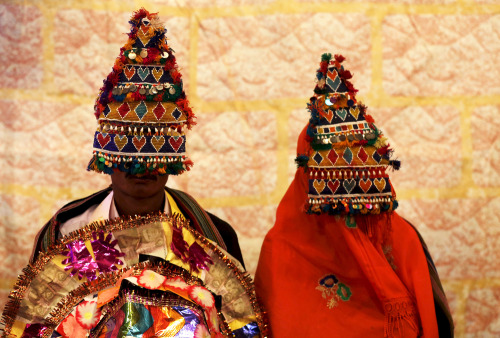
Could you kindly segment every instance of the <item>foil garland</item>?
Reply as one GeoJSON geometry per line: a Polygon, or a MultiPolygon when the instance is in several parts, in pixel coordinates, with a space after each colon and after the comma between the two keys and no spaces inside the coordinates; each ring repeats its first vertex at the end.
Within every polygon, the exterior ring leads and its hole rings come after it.
{"type": "MultiPolygon", "coordinates": [[[[217,245],[212,242],[192,228],[187,223],[186,227],[195,237],[199,241],[206,247],[213,251],[226,265],[231,270],[232,270],[238,280],[245,290],[246,293],[249,297],[249,299],[256,317],[261,337],[268,337],[268,324],[266,312],[261,307],[258,301],[254,290],[253,281],[250,275],[246,272],[241,271],[231,259],[223,252],[219,249],[217,245]]],[[[231,332],[222,313],[218,312],[219,316],[221,319],[224,330],[231,332]]]]}
{"type": "MultiPolygon", "coordinates": [[[[115,284],[126,271],[133,270],[133,275],[137,276],[145,269],[150,269],[167,276],[179,276],[191,285],[205,285],[202,281],[185,270],[168,262],[152,264],[148,262],[139,263],[122,269],[118,269],[120,253],[114,249],[115,241],[111,240],[111,235],[105,237],[103,230],[108,232],[139,227],[146,224],[157,222],[168,222],[173,228],[186,229],[194,236],[196,245],[190,254],[188,249],[187,257],[192,256],[190,266],[194,269],[207,269],[212,262],[204,250],[209,249],[233,272],[236,279],[242,286],[249,298],[262,337],[267,336],[267,322],[264,311],[260,308],[255,295],[251,277],[245,272],[240,270],[232,260],[212,242],[192,228],[189,223],[178,215],[169,216],[160,213],[132,218],[101,221],[94,222],[82,228],[59,240],[55,245],[39,255],[36,261],[25,268],[11,293],[9,301],[5,308],[2,319],[5,326],[4,334],[8,335],[16,318],[20,302],[24,299],[31,282],[55,256],[62,252],[66,253],[68,266],[73,263],[70,269],[73,274],[90,275],[88,279],[63,297],[54,307],[42,325],[47,328],[39,334],[43,337],[49,337],[55,328],[85,296],[92,294],[115,284]],[[94,264],[89,258],[90,253],[83,243],[91,239],[91,246],[95,256],[94,264]],[[95,275],[99,269],[107,270],[106,273],[95,275]],[[76,265],[84,270],[74,272],[76,265]],[[94,268],[94,277],[90,272],[94,268]]],[[[223,315],[219,313],[221,327],[229,329],[223,315]]],[[[228,333],[232,331],[223,330],[228,333]]]]}

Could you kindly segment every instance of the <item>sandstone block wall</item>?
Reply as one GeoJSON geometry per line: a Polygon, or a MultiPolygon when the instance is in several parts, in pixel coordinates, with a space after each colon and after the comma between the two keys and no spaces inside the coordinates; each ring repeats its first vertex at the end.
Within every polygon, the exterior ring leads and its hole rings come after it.
{"type": "Polygon", "coordinates": [[[108,177],[86,172],[95,124],[92,104],[126,37],[129,16],[140,6],[159,13],[166,24],[171,46],[175,49],[191,104],[198,117],[198,124],[188,135],[188,148],[195,165],[190,173],[169,179],[169,184],[195,196],[204,207],[230,222],[237,230],[248,270],[254,274],[263,237],[274,221],[276,207],[293,177],[296,139],[309,117],[304,107],[314,87],[315,70],[323,52],[344,54],[360,97],[389,139],[404,166],[391,176],[400,201],[399,212],[419,228],[435,259],[454,314],[457,337],[496,337],[500,335],[500,62],[500,2],[493,0],[367,0],[347,1],[323,0],[151,0],[147,1],[115,0],[99,1],[9,0],[0,2],[0,54],[4,59],[0,68],[0,261],[0,308],[29,254],[37,231],[57,209],[70,200],[89,194],[108,185],[108,177]]]}

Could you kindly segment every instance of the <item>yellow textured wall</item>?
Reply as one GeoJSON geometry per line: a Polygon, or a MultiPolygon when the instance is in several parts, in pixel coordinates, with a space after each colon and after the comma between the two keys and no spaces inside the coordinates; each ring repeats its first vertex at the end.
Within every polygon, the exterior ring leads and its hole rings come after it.
{"type": "Polygon", "coordinates": [[[388,137],[404,167],[391,176],[400,200],[399,212],[419,228],[431,250],[449,298],[455,320],[457,337],[500,337],[500,3],[494,0],[317,1],[311,0],[160,0],[143,1],[121,0],[96,1],[1,0],[0,8],[0,138],[0,307],[5,303],[7,294],[30,253],[35,233],[63,203],[108,186],[108,177],[84,171],[90,156],[94,127],[93,100],[126,39],[130,14],[141,6],[161,14],[183,75],[189,100],[198,118],[198,124],[188,135],[188,152],[196,164],[191,172],[170,179],[169,185],[186,190],[208,209],[230,222],[237,230],[248,269],[254,273],[263,236],[274,223],[275,210],[295,171],[293,162],[297,135],[309,118],[304,106],[313,92],[315,72],[322,52],[341,53],[347,58],[345,65],[354,75],[353,82],[372,116],[388,137]]]}

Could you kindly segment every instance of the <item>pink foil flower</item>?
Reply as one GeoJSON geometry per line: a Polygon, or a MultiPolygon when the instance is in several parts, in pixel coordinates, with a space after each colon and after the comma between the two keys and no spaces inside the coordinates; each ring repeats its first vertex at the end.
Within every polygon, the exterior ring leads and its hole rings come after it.
{"type": "Polygon", "coordinates": [[[93,240],[91,244],[98,267],[99,272],[104,273],[114,271],[119,269],[115,265],[123,265],[123,262],[118,258],[126,255],[114,248],[117,243],[117,240],[112,241],[112,235],[108,234],[104,239],[104,232],[101,231],[98,238],[95,232],[93,234],[93,240]]]}
{"type": "Polygon", "coordinates": [[[172,228],[173,232],[172,237],[171,248],[174,254],[180,258],[181,258],[183,262],[187,262],[188,260],[188,245],[186,241],[184,239],[182,233],[182,227],[179,227],[175,225],[174,224],[172,228]]]}
{"type": "Polygon", "coordinates": [[[97,278],[96,272],[105,273],[117,270],[116,265],[121,265],[124,263],[118,258],[124,256],[124,252],[123,254],[113,247],[116,245],[117,241],[111,241],[112,237],[110,233],[105,239],[103,231],[101,231],[98,237],[96,232],[92,233],[94,241],[91,241],[91,246],[94,253],[95,259],[92,256],[82,240],[77,240],[67,244],[68,250],[61,253],[69,257],[61,262],[66,265],[65,270],[71,270],[70,275],[73,276],[77,274],[79,279],[86,277],[90,282],[97,278]]]}
{"type": "Polygon", "coordinates": [[[77,274],[79,279],[86,277],[89,281],[93,281],[97,278],[96,273],[98,266],[85,245],[85,241],[77,240],[67,244],[68,251],[61,253],[69,257],[62,261],[62,264],[69,264],[65,267],[65,271],[71,270],[70,276],[77,274]]]}
{"type": "Polygon", "coordinates": [[[208,264],[214,264],[210,257],[196,241],[189,248],[189,254],[188,252],[189,257],[188,261],[192,269],[197,272],[200,269],[208,270],[208,264]]]}
{"type": "Polygon", "coordinates": [[[27,338],[42,337],[47,329],[47,327],[43,325],[38,323],[33,323],[35,324],[27,324],[25,329],[21,337],[22,338],[27,338]]]}

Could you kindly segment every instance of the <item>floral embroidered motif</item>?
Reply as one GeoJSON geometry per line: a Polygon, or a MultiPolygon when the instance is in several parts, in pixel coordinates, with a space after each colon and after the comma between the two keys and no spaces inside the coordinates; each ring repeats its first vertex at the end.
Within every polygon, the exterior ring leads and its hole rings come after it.
{"type": "Polygon", "coordinates": [[[188,261],[192,270],[197,272],[201,269],[208,270],[208,264],[214,264],[211,258],[197,242],[194,242],[189,248],[188,255],[189,253],[189,257],[188,261]]]}
{"type": "Polygon", "coordinates": [[[356,228],[357,226],[356,221],[354,217],[355,216],[348,214],[345,218],[345,223],[348,228],[356,228]]]}
{"type": "Polygon", "coordinates": [[[331,274],[326,276],[319,280],[319,286],[316,287],[316,290],[322,291],[322,297],[328,300],[327,305],[329,309],[336,307],[340,301],[348,301],[352,294],[349,287],[343,283],[339,281],[335,275],[331,274]]]}

